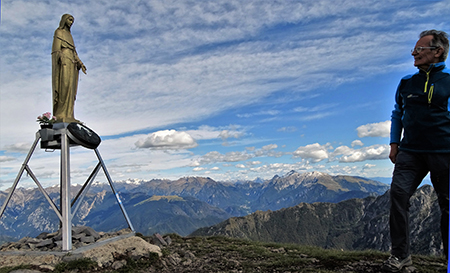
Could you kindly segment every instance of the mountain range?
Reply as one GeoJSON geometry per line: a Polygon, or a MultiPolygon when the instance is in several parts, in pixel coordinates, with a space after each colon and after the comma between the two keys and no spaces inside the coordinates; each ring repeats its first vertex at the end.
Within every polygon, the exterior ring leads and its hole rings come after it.
{"type": "MultiPolygon", "coordinates": [[[[187,177],[176,180],[129,180],[113,182],[118,192],[136,231],[148,235],[158,232],[162,234],[173,232],[185,236],[200,228],[213,226],[233,217],[242,217],[256,213],[280,211],[303,204],[306,208],[316,202],[326,203],[330,206],[337,206],[338,202],[355,198],[359,200],[363,198],[373,199],[387,192],[389,185],[361,177],[345,176],[333,176],[318,172],[300,173],[292,171],[282,176],[276,176],[264,182],[251,181],[235,182],[217,182],[210,178],[198,177],[187,177]]],[[[58,229],[59,220],[39,190],[18,188],[0,221],[0,241],[14,240],[27,236],[35,236],[44,231],[54,231],[58,229]]],[[[73,225],[86,225],[100,231],[108,231],[121,229],[128,226],[108,185],[94,182],[89,190],[73,220],[73,225]]],[[[46,189],[55,204],[59,204],[59,187],[51,187],[46,189]]],[[[0,204],[4,202],[7,192],[0,192],[0,204]]],[[[73,197],[81,187],[75,184],[72,188],[73,197]]]]}
{"type": "MultiPolygon", "coordinates": [[[[225,236],[265,242],[291,243],[347,250],[355,250],[374,249],[384,251],[390,251],[390,239],[388,223],[389,219],[389,191],[378,197],[371,196],[361,199],[351,199],[336,203],[319,202],[315,203],[302,203],[295,206],[274,211],[258,211],[247,216],[230,218],[216,225],[199,229],[191,234],[191,236],[225,236]]],[[[425,185],[417,190],[411,199],[410,216],[411,238],[412,242],[411,247],[411,253],[429,255],[440,255],[443,250],[440,232],[440,214],[436,195],[431,185],[425,185]]]]}

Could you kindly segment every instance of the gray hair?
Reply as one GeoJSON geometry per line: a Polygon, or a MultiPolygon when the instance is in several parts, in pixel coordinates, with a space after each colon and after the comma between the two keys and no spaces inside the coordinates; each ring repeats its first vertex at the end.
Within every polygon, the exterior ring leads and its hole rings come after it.
{"type": "Polygon", "coordinates": [[[431,35],[434,37],[433,38],[430,43],[430,46],[436,47],[440,47],[444,49],[444,51],[439,60],[441,62],[445,61],[448,55],[449,49],[449,44],[448,35],[446,32],[442,31],[434,30],[435,29],[431,30],[426,30],[420,33],[419,37],[421,38],[425,36],[431,35]]]}

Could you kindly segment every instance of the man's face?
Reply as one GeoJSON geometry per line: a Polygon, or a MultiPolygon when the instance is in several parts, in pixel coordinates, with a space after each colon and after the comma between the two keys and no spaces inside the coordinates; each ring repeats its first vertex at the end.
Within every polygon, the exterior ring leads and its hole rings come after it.
{"type": "Polygon", "coordinates": [[[427,35],[418,40],[416,44],[415,48],[422,47],[426,47],[418,53],[416,49],[412,53],[413,58],[414,56],[414,66],[427,70],[431,64],[440,62],[439,61],[439,55],[437,49],[438,48],[426,48],[430,47],[430,43],[433,38],[433,36],[431,35],[427,35]]]}

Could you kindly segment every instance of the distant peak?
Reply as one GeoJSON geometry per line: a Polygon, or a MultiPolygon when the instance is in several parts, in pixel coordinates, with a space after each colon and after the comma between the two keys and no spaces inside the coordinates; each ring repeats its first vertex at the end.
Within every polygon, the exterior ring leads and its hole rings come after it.
{"type": "Polygon", "coordinates": [[[317,177],[326,175],[326,174],[321,172],[315,171],[309,172],[299,173],[293,170],[292,170],[283,176],[285,177],[289,177],[294,175],[297,176],[302,175],[300,176],[307,177],[317,177]]]}
{"type": "Polygon", "coordinates": [[[292,170],[286,174],[285,177],[288,177],[294,175],[294,174],[298,174],[296,171],[292,170]]]}
{"type": "Polygon", "coordinates": [[[319,176],[323,176],[327,174],[318,171],[314,171],[312,172],[306,173],[307,175],[315,177],[319,176]]]}

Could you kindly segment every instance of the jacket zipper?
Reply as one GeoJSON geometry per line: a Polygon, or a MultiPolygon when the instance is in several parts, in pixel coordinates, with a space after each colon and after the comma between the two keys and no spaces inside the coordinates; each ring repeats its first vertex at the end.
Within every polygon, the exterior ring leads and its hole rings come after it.
{"type": "Polygon", "coordinates": [[[434,84],[432,84],[429,91],[428,96],[428,102],[429,106],[431,104],[431,100],[433,95],[434,88],[434,84]]]}
{"type": "Polygon", "coordinates": [[[430,76],[431,68],[429,71],[425,71],[426,73],[427,78],[425,84],[424,93],[427,93],[427,90],[428,92],[428,103],[430,106],[432,98],[434,89],[434,84],[431,84],[429,91],[428,89],[428,85],[430,76]]]}

